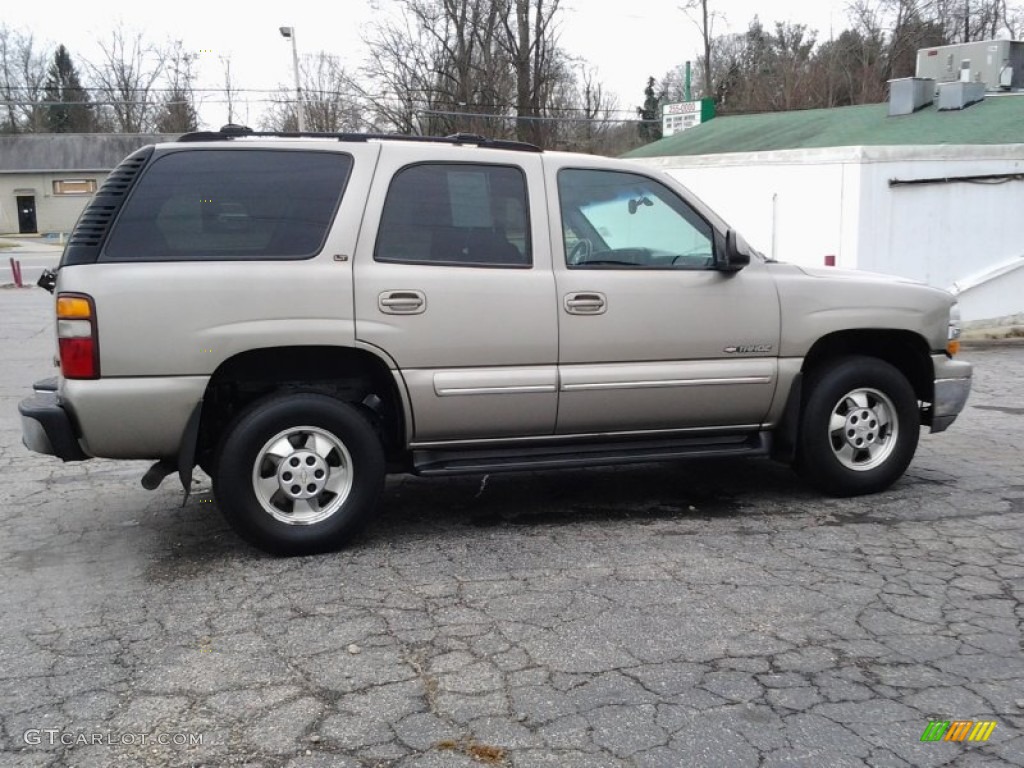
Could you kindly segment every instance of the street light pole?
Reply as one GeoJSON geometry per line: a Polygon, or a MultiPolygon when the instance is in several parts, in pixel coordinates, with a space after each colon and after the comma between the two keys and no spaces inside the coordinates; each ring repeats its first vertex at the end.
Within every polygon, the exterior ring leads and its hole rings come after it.
{"type": "Polygon", "coordinates": [[[300,80],[300,74],[297,50],[296,36],[294,27],[285,27],[283,26],[278,29],[283,37],[291,40],[293,52],[293,62],[296,96],[296,109],[298,132],[305,132],[305,119],[300,80]]]}

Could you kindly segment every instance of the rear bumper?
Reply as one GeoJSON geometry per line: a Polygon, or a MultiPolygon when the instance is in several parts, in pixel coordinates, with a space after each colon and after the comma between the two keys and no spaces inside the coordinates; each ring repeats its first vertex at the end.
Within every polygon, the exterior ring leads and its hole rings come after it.
{"type": "Polygon", "coordinates": [[[933,360],[935,369],[934,394],[931,410],[931,433],[942,432],[953,423],[964,407],[971,389],[972,366],[968,363],[936,356],[933,360]]]}
{"type": "Polygon", "coordinates": [[[82,449],[78,441],[71,418],[60,402],[57,394],[52,391],[41,391],[37,390],[36,394],[19,402],[19,410],[22,426],[23,443],[29,449],[38,453],[55,456],[65,461],[80,461],[90,458],[82,449]]]}

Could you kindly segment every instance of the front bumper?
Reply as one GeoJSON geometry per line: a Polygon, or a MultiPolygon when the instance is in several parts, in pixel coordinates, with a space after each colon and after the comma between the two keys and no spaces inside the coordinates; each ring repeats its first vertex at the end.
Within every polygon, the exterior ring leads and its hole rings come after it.
{"type": "Polygon", "coordinates": [[[29,449],[38,453],[55,456],[65,461],[80,461],[90,458],[82,449],[79,443],[69,414],[63,407],[56,392],[37,389],[34,395],[21,401],[18,406],[22,425],[23,443],[29,449]]]}
{"type": "Polygon", "coordinates": [[[933,359],[935,372],[934,393],[931,409],[931,433],[944,431],[953,423],[964,407],[970,393],[972,372],[972,366],[967,362],[950,360],[944,356],[935,356],[933,359]]]}

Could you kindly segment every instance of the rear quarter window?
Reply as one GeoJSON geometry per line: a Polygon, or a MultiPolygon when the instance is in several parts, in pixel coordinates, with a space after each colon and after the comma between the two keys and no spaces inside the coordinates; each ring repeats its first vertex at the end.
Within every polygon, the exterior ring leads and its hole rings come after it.
{"type": "Polygon", "coordinates": [[[153,161],[137,184],[111,232],[99,261],[147,261],[268,259],[300,259],[315,255],[322,247],[343,193],[352,165],[351,157],[342,153],[283,150],[230,149],[171,152],[153,161]]]}

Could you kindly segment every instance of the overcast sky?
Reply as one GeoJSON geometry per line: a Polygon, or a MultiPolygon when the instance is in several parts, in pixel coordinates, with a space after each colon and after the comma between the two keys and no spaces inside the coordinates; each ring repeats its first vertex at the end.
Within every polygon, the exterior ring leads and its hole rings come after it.
{"type": "MultiPolygon", "coordinates": [[[[322,51],[342,57],[348,69],[357,69],[366,54],[360,37],[375,17],[392,6],[391,0],[361,0],[329,3],[294,0],[267,11],[268,4],[185,0],[160,4],[134,0],[101,0],[97,2],[16,2],[9,0],[0,19],[10,27],[31,31],[42,43],[65,43],[75,59],[100,60],[98,40],[105,40],[119,20],[128,29],[138,29],[154,44],[177,38],[198,54],[200,87],[222,88],[224,59],[230,56],[233,82],[237,88],[275,90],[280,84],[292,85],[291,44],[279,35],[279,26],[294,26],[300,54],[322,51]]],[[[701,42],[694,24],[678,9],[683,0],[564,0],[560,42],[568,52],[593,64],[608,91],[617,96],[619,108],[631,112],[642,100],[647,76],[661,77],[670,68],[696,56],[701,42]]],[[[837,33],[847,25],[846,0],[778,0],[768,7],[754,0],[719,0],[712,5],[723,17],[715,22],[714,32],[743,31],[756,13],[766,25],[781,20],[803,23],[818,31],[818,40],[829,38],[830,26],[837,33]]],[[[228,118],[222,94],[204,94],[200,115],[207,128],[216,128],[228,118]]],[[[236,114],[236,121],[257,125],[265,94],[246,93],[251,102],[249,114],[236,114]]]]}

